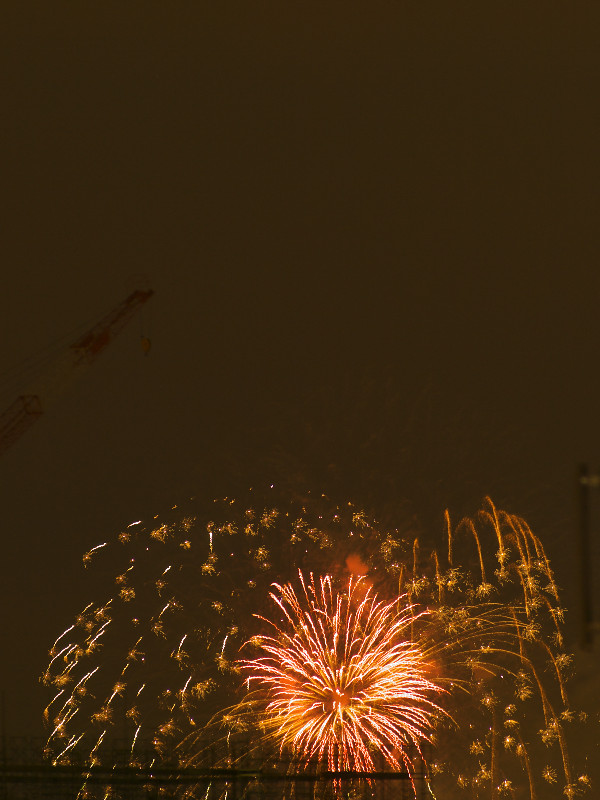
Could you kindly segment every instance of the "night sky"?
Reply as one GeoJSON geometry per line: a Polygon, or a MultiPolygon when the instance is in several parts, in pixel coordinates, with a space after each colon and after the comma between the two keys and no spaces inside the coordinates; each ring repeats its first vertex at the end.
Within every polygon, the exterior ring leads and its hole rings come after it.
{"type": "Polygon", "coordinates": [[[576,470],[580,461],[600,465],[599,294],[599,7],[596,3],[306,2],[19,2],[4,3],[1,28],[3,244],[0,381],[3,408],[36,383],[28,359],[37,354],[42,372],[51,370],[62,349],[137,287],[151,286],[156,294],[96,363],[65,391],[0,462],[3,654],[0,671],[9,734],[39,734],[45,693],[38,683],[50,644],[97,589],[81,565],[81,555],[135,519],[160,513],[193,494],[201,500],[275,482],[284,494],[310,486],[339,500],[351,499],[385,518],[409,517],[434,538],[442,535],[442,512],[474,513],[484,495],[527,519],[545,542],[565,597],[573,647],[579,630],[576,470]],[[139,344],[142,334],[153,342],[147,357],[139,344]]]}

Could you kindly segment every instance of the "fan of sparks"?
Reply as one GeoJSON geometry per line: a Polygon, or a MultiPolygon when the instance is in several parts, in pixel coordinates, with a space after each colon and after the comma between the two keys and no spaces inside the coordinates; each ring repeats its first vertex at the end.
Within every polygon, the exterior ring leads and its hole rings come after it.
{"type": "MultiPolygon", "coordinates": [[[[228,499],[127,526],[112,544],[103,542],[84,556],[84,563],[112,570],[104,598],[88,603],[54,644],[43,680],[53,690],[45,715],[49,728],[47,752],[53,763],[111,767],[244,765],[249,757],[271,760],[280,753],[297,769],[320,763],[332,771],[371,771],[385,761],[392,769],[424,773],[439,795],[479,797],[573,797],[589,784],[586,772],[574,768],[568,748],[569,733],[584,717],[570,706],[565,684],[571,662],[563,641],[563,614],[553,573],[540,540],[521,518],[498,510],[488,499],[478,515],[453,526],[447,513],[444,539],[436,546],[409,528],[387,530],[351,504],[336,507],[322,495],[291,502],[250,495],[241,501],[228,499]]],[[[88,786],[81,797],[104,797],[105,789],[88,786]]],[[[220,795],[204,785],[198,795],[210,800],[220,795]]]]}
{"type": "Polygon", "coordinates": [[[364,578],[350,577],[345,592],[335,593],[330,576],[306,580],[300,570],[299,575],[302,591],[299,599],[292,585],[275,585],[271,596],[284,616],[282,627],[275,626],[274,636],[255,637],[254,643],[264,655],[240,662],[251,684],[256,683],[265,696],[264,717],[266,726],[280,740],[281,748],[290,748],[303,761],[325,761],[331,771],[374,771],[373,750],[381,753],[393,768],[412,767],[408,748],[420,750],[421,741],[429,740],[435,718],[444,713],[434,698],[444,691],[427,677],[432,670],[428,652],[409,640],[411,628],[425,612],[418,612],[401,597],[390,603],[379,602],[364,578]]]}

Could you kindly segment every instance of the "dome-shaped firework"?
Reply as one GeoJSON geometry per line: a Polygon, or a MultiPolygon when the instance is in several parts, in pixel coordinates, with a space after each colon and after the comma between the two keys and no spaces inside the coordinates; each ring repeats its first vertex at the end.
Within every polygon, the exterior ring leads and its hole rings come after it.
{"type": "MultiPolygon", "coordinates": [[[[571,797],[587,786],[587,776],[573,771],[567,749],[568,731],[581,719],[569,706],[564,684],[571,658],[563,651],[562,612],[550,565],[540,541],[520,518],[497,510],[489,499],[477,517],[452,526],[448,514],[440,548],[406,531],[384,529],[352,505],[334,507],[324,495],[285,504],[250,494],[244,501],[223,499],[187,514],[175,508],[168,519],[131,523],[112,544],[100,544],[83,558],[103,569],[118,567],[112,590],[99,602],[90,603],[54,644],[44,679],[55,692],[45,712],[49,727],[48,754],[58,764],[115,766],[115,740],[121,740],[120,762],[139,767],[166,764],[188,767],[211,763],[235,765],[238,754],[251,750],[262,759],[287,756],[291,770],[316,769],[372,771],[376,764],[413,771],[416,758],[426,771],[429,790],[473,797],[518,797],[571,797]]],[[[105,796],[89,784],[83,795],[105,796]]],[[[196,797],[189,785],[182,793],[196,797]]]]}

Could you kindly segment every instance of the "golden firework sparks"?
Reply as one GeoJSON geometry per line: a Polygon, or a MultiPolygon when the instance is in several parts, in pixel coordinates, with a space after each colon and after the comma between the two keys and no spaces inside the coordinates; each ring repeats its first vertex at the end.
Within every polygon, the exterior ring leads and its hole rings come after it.
{"type": "MultiPolygon", "coordinates": [[[[92,549],[85,560],[97,569],[109,564],[114,568],[104,599],[87,605],[54,643],[43,679],[53,692],[44,714],[50,733],[46,751],[55,763],[111,764],[112,741],[126,735],[130,766],[154,766],[175,752],[181,766],[204,765],[204,754],[218,751],[221,764],[231,764],[249,741],[269,760],[278,746],[296,753],[294,768],[319,759],[335,771],[345,769],[371,771],[377,750],[391,767],[404,766],[430,740],[436,766],[428,771],[437,795],[453,796],[460,785],[476,796],[508,796],[517,791],[530,800],[553,798],[582,791],[588,783],[584,762],[575,771],[566,742],[585,717],[569,705],[565,685],[572,659],[564,651],[563,614],[554,577],[541,542],[522,519],[497,509],[488,498],[479,515],[453,526],[448,512],[439,549],[410,528],[387,530],[351,505],[333,507],[323,495],[275,506],[272,496],[260,503],[254,495],[239,503],[227,497],[205,508],[131,524],[126,535],[92,549]],[[274,615],[266,609],[270,591],[277,604],[274,615]],[[311,573],[295,589],[288,581],[311,573]]],[[[85,787],[89,797],[104,797],[102,788],[85,787]]]]}

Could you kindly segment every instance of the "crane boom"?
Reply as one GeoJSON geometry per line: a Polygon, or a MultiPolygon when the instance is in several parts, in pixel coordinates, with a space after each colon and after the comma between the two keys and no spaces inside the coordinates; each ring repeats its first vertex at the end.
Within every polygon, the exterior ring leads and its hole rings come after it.
{"type": "Polygon", "coordinates": [[[42,412],[40,400],[37,395],[21,395],[6,409],[0,417],[0,453],[16,442],[25,431],[38,419],[42,412]]]}
{"type": "Polygon", "coordinates": [[[84,362],[91,363],[123,328],[137,311],[153,294],[153,290],[137,290],[132,293],[116,308],[103,318],[94,326],[71,345],[71,349],[75,355],[75,365],[84,362]]]}
{"type": "Polygon", "coordinates": [[[20,395],[0,416],[0,454],[14,444],[37,419],[42,415],[46,401],[56,391],[56,387],[63,376],[93,362],[130,320],[143,304],[153,295],[153,290],[135,290],[118,306],[101,319],[70,346],[47,383],[47,390],[20,395]]]}

